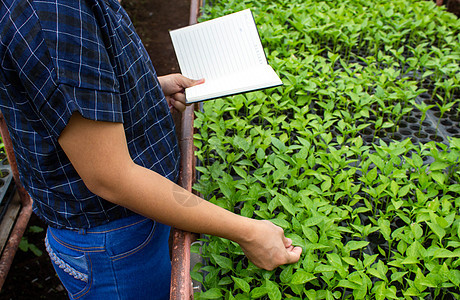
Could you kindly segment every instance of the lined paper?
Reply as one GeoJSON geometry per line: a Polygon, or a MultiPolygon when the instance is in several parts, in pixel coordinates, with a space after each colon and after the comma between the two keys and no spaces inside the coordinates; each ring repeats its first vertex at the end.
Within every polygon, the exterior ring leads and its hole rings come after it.
{"type": "MultiPolygon", "coordinates": [[[[196,79],[205,78],[205,83],[196,88],[186,90],[187,101],[197,101],[198,94],[203,93],[202,97],[207,97],[206,93],[216,94],[217,82],[221,85],[222,95],[229,94],[222,91],[232,91],[236,93],[244,92],[247,88],[241,87],[235,90],[235,86],[248,85],[248,83],[234,81],[239,77],[246,78],[249,73],[260,72],[259,66],[266,70],[268,65],[265,55],[251,11],[248,9],[212,20],[171,31],[170,34],[182,74],[187,77],[196,79]]],[[[277,86],[282,82],[273,70],[268,72],[270,76],[261,76],[258,80],[268,77],[271,85],[275,79],[277,86]]],[[[267,82],[258,85],[257,89],[264,88],[267,82]]],[[[254,87],[254,82],[249,84],[254,87]]]]}

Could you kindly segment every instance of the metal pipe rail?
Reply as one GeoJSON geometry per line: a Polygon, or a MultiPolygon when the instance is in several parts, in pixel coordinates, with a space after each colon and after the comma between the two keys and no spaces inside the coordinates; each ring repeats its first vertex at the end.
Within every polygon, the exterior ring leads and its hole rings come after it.
{"type": "MultiPolygon", "coordinates": [[[[193,290],[192,281],[190,275],[190,251],[191,243],[196,239],[194,234],[177,229],[173,229],[172,256],[171,290],[170,295],[171,300],[193,299],[193,290]]],[[[179,180],[179,185],[189,191],[192,191],[192,185],[195,179],[195,169],[196,161],[194,153],[193,135],[194,131],[193,124],[195,108],[196,110],[198,105],[192,104],[186,108],[182,116],[179,142],[181,151],[181,168],[179,180]]],[[[199,14],[200,0],[191,0],[189,23],[191,25],[197,23],[197,18],[199,14]]]]}
{"type": "Polygon", "coordinates": [[[1,289],[6,279],[15,255],[32,213],[32,200],[22,185],[19,179],[19,175],[16,160],[14,154],[12,142],[2,113],[0,111],[0,134],[3,140],[8,160],[12,171],[15,184],[16,184],[17,190],[12,202],[16,202],[19,207],[19,213],[12,216],[15,220],[9,224],[12,226],[9,232],[9,236],[4,247],[0,257],[0,289],[1,289]]]}

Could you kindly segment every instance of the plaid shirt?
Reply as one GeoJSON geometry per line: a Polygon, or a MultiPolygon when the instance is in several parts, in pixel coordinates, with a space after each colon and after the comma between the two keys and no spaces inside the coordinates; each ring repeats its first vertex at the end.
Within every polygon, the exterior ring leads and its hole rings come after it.
{"type": "Polygon", "coordinates": [[[179,153],[173,121],[150,59],[125,11],[116,0],[2,0],[0,7],[0,108],[6,119],[13,143],[22,182],[34,201],[34,212],[52,227],[74,229],[94,227],[133,213],[126,209],[104,200],[89,191],[56,141],[73,113],[78,112],[87,119],[123,123],[130,153],[134,162],[175,181],[178,175],[179,153]]]}

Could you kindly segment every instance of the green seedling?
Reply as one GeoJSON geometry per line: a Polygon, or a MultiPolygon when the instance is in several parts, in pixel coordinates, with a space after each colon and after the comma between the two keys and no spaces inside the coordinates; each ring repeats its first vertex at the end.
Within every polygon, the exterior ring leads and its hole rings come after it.
{"type": "Polygon", "coordinates": [[[197,112],[195,141],[197,157],[202,163],[197,169],[201,175],[194,188],[212,202],[248,217],[270,220],[284,229],[285,234],[304,250],[299,262],[268,272],[257,268],[248,261],[237,244],[220,238],[205,236],[200,250],[204,263],[193,268],[192,277],[203,283],[204,291],[195,295],[196,299],[363,299],[458,298],[460,243],[460,173],[458,165],[460,144],[457,139],[449,139],[448,144],[414,143],[409,139],[387,142],[369,139],[368,131],[398,132],[401,119],[417,109],[421,111],[420,125],[426,120],[428,111],[434,106],[414,101],[422,91],[432,94],[442,115],[455,108],[459,74],[458,58],[460,54],[458,31],[459,21],[437,7],[430,1],[328,1],[282,0],[275,3],[252,0],[238,2],[223,0],[203,8],[207,19],[245,8],[252,8],[267,57],[284,82],[283,87],[205,102],[202,112],[197,112]]]}

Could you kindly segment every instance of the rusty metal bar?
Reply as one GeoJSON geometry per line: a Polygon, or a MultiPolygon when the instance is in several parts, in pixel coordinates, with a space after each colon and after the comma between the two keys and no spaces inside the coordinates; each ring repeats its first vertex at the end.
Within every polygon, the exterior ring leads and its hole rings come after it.
{"type": "MultiPolygon", "coordinates": [[[[193,292],[192,283],[190,275],[190,247],[192,240],[192,234],[175,228],[173,231],[172,258],[171,289],[170,298],[175,300],[184,299],[193,299],[193,292]]],[[[181,169],[179,181],[179,185],[188,190],[191,191],[194,173],[194,163],[193,132],[194,104],[187,107],[183,114],[182,121],[181,136],[179,141],[181,150],[181,169]]]]}
{"type": "Polygon", "coordinates": [[[22,208],[11,231],[10,235],[0,258],[0,289],[1,289],[7,276],[20,242],[25,231],[31,215],[32,213],[32,200],[20,182],[16,159],[14,154],[12,142],[9,134],[3,114],[0,111],[0,132],[4,145],[15,183],[22,208]]]}
{"type": "MultiPolygon", "coordinates": [[[[191,244],[194,239],[193,233],[183,231],[178,229],[173,229],[172,256],[172,265],[170,299],[174,300],[193,299],[193,292],[192,281],[190,275],[190,250],[191,244]]],[[[194,129],[193,128],[195,105],[193,104],[186,108],[182,117],[180,137],[179,141],[181,152],[181,169],[179,181],[179,185],[191,192],[194,180],[195,172],[195,162],[193,138],[194,129]]],[[[189,24],[191,25],[196,23],[200,5],[199,0],[191,0],[189,24]]]]}
{"type": "Polygon", "coordinates": [[[18,217],[12,230],[11,231],[10,236],[6,244],[1,257],[0,262],[0,289],[1,289],[5,281],[13,261],[20,242],[25,231],[27,227],[30,217],[32,213],[32,202],[26,192],[28,200],[28,204],[22,207],[18,217]]]}
{"type": "Polygon", "coordinates": [[[189,24],[192,25],[197,23],[197,19],[200,12],[201,1],[199,0],[191,0],[190,13],[189,24]]]}

